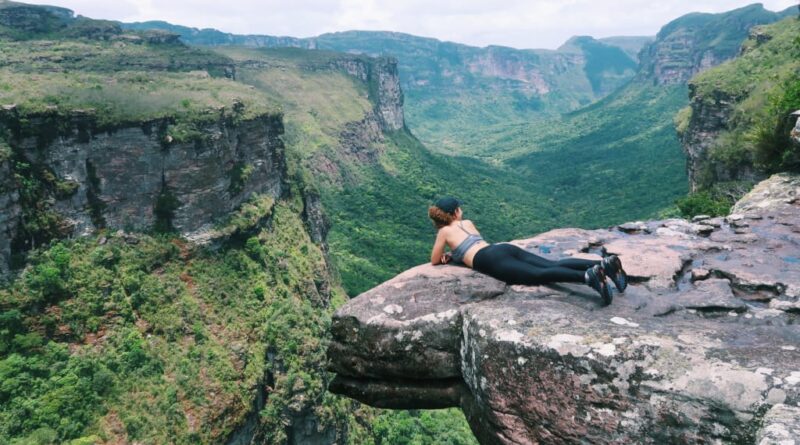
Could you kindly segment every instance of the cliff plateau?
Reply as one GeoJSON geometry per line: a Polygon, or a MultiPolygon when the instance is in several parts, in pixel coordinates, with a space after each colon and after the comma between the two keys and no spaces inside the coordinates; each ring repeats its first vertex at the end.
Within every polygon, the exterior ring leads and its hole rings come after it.
{"type": "Polygon", "coordinates": [[[796,117],[789,116],[800,105],[800,64],[798,60],[800,45],[796,37],[800,27],[800,21],[793,17],[770,25],[753,27],[747,40],[743,43],[739,57],[694,77],[689,84],[690,106],[682,111],[676,119],[682,146],[687,158],[686,167],[692,191],[705,189],[717,183],[733,181],[756,182],[777,171],[798,171],[800,160],[791,140],[792,130],[796,123],[796,117]]]}
{"type": "Polygon", "coordinates": [[[328,355],[337,376],[328,389],[375,406],[394,408],[461,407],[482,444],[588,443],[769,443],[776,438],[799,439],[800,389],[800,331],[797,327],[800,290],[800,176],[780,173],[763,182],[737,203],[732,214],[726,217],[633,222],[598,230],[558,229],[512,243],[550,258],[573,256],[594,258],[601,247],[620,256],[633,283],[608,307],[602,308],[594,292],[586,286],[568,283],[538,286],[510,286],[464,267],[419,265],[351,300],[334,313],[328,355]]]}

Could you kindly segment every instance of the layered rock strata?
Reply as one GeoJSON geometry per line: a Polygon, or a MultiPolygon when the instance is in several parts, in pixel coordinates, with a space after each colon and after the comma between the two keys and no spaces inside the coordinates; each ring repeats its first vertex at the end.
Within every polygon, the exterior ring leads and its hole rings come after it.
{"type": "MultiPolygon", "coordinates": [[[[283,143],[279,136],[283,133],[282,115],[275,113],[240,121],[225,117],[221,110],[220,118],[201,125],[196,130],[199,136],[191,140],[175,141],[170,134],[171,119],[161,119],[92,132],[93,118],[82,111],[56,122],[45,116],[28,119],[33,130],[9,140],[14,152],[32,164],[40,166],[62,183],[71,185],[70,194],[52,197],[51,208],[63,218],[64,231],[67,236],[85,235],[100,227],[130,230],[148,230],[163,218],[176,230],[188,238],[199,238],[223,217],[229,214],[256,193],[280,197],[285,193],[287,177],[283,143]],[[58,124],[62,128],[57,136],[46,127],[58,124]]],[[[12,239],[19,236],[16,199],[18,192],[13,182],[5,181],[11,175],[3,175],[4,184],[0,184],[0,205],[4,210],[0,225],[0,263],[7,263],[12,239]]],[[[2,123],[14,132],[14,117],[6,115],[2,123]]],[[[1,163],[0,169],[7,169],[6,163],[1,163]]]]}
{"type": "Polygon", "coordinates": [[[338,58],[331,61],[329,67],[341,70],[365,83],[368,87],[370,98],[375,106],[375,112],[381,129],[388,132],[404,128],[404,113],[403,109],[404,97],[400,84],[399,73],[396,58],[383,57],[367,60],[360,58],[338,58]]]}
{"type": "Polygon", "coordinates": [[[796,421],[787,413],[796,412],[800,396],[800,256],[800,176],[775,175],[737,203],[736,214],[725,217],[636,222],[601,230],[559,229],[512,243],[551,259],[569,256],[596,258],[601,246],[621,257],[632,282],[610,307],[602,307],[596,293],[585,285],[569,283],[535,286],[510,286],[467,268],[449,265],[415,267],[349,301],[335,313],[331,327],[330,368],[338,374],[329,389],[381,408],[418,408],[461,407],[479,441],[484,444],[583,443],[754,443],[776,437],[798,440],[796,421]]]}

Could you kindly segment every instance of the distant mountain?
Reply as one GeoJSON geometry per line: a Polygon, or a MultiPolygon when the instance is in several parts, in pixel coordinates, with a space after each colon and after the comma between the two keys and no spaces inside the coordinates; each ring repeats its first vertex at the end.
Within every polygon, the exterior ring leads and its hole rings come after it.
{"type": "Polygon", "coordinates": [[[639,53],[644,46],[650,43],[654,40],[655,36],[612,36],[610,37],[600,38],[598,40],[609,45],[616,46],[620,48],[630,56],[638,61],[639,53]]]}
{"type": "Polygon", "coordinates": [[[685,83],[694,75],[703,70],[721,63],[736,56],[743,41],[747,36],[749,29],[755,25],[772,23],[788,16],[797,14],[797,7],[792,7],[780,12],[773,12],[765,9],[762,4],[758,3],[720,14],[700,13],[688,14],[677,19],[664,26],[656,36],[656,40],[643,51],[641,57],[642,69],[639,77],[651,78],[656,84],[666,84],[685,83]]]}
{"type": "Polygon", "coordinates": [[[209,28],[201,29],[171,24],[164,21],[145,21],[147,22],[120,23],[126,29],[140,30],[159,29],[179,34],[185,43],[196,45],[216,46],[227,45],[241,45],[255,47],[291,47],[312,48],[312,42],[307,40],[293,37],[281,37],[265,35],[238,35],[209,28]]]}
{"type": "MultiPolygon", "coordinates": [[[[686,161],[675,132],[673,116],[689,103],[687,82],[692,75],[736,56],[754,26],[775,22],[788,15],[796,14],[795,7],[779,13],[767,11],[759,4],[719,14],[690,14],[672,21],[663,27],[654,41],[643,48],[640,70],[631,82],[594,104],[563,116],[536,122],[490,126],[464,136],[467,153],[506,165],[525,175],[531,188],[543,191],[575,219],[570,224],[591,227],[631,218],[649,218],[687,192],[686,161]]],[[[715,82],[704,75],[710,85],[715,82]]]]}
{"type": "Polygon", "coordinates": [[[600,96],[604,96],[615,90],[623,83],[629,79],[628,73],[637,69],[638,63],[622,48],[604,43],[589,36],[577,36],[570,39],[557,50],[561,52],[573,51],[584,55],[586,59],[584,67],[584,71],[592,86],[593,91],[600,96]],[[609,81],[613,78],[617,81],[609,81]]]}
{"type": "Polygon", "coordinates": [[[262,35],[235,35],[211,29],[200,29],[178,26],[163,22],[144,22],[121,25],[128,28],[141,30],[157,28],[180,34],[184,42],[197,45],[242,45],[256,47],[272,47],[289,46],[364,54],[372,56],[392,56],[398,58],[401,83],[407,98],[406,113],[408,125],[422,141],[434,149],[450,152],[460,152],[463,141],[459,135],[485,126],[513,121],[524,122],[573,110],[602,98],[632,78],[638,65],[632,53],[646,38],[635,37],[623,42],[625,48],[586,37],[577,38],[558,50],[517,49],[499,46],[477,47],[395,32],[367,31],[352,31],[332,33],[303,39],[262,35]]]}

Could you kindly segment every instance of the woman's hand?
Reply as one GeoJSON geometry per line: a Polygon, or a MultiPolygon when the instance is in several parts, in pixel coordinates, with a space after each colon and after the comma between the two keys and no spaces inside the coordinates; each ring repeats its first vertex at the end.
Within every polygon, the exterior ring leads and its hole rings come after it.
{"type": "Polygon", "coordinates": [[[449,252],[442,254],[440,261],[443,264],[447,264],[451,259],[452,254],[449,252]]]}

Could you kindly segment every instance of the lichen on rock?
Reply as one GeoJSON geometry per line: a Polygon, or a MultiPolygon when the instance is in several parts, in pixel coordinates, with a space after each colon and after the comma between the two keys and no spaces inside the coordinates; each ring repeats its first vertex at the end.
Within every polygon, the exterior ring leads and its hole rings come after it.
{"type": "Polygon", "coordinates": [[[461,407],[481,444],[580,443],[645,443],[704,442],[749,443],[771,437],[800,439],[781,409],[796,410],[800,397],[800,364],[797,302],[800,283],[800,202],[793,198],[800,177],[783,174],[768,179],[736,204],[741,214],[695,222],[678,219],[638,222],[633,232],[616,227],[595,230],[559,229],[513,243],[552,258],[573,255],[598,258],[600,246],[620,256],[629,272],[632,284],[608,307],[603,308],[595,292],[582,284],[564,283],[536,286],[510,286],[465,267],[420,265],[356,297],[335,312],[331,328],[330,369],[338,374],[329,389],[375,406],[394,408],[461,407]]]}

